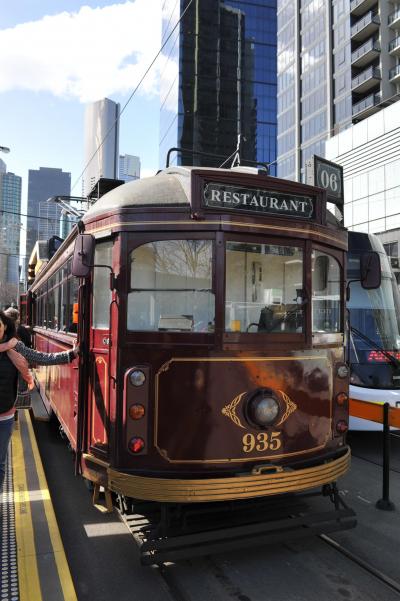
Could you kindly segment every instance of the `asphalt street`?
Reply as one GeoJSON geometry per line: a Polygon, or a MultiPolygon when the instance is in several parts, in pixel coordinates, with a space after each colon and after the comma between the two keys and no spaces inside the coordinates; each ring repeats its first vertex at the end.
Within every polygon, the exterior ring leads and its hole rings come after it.
{"type": "MultiPolygon", "coordinates": [[[[321,601],[351,600],[370,601],[391,601],[400,598],[399,593],[317,537],[294,543],[274,545],[184,561],[159,568],[140,566],[137,544],[116,513],[109,515],[101,513],[93,507],[90,493],[81,478],[74,476],[74,458],[54,423],[35,422],[35,430],[63,541],[79,601],[129,601],[267,601],[321,601]]],[[[381,435],[377,433],[353,433],[350,437],[354,454],[351,471],[340,483],[342,497],[357,512],[358,524],[355,529],[333,534],[332,538],[385,575],[399,582],[398,562],[400,547],[400,440],[392,440],[392,464],[390,496],[397,509],[393,513],[376,510],[375,503],[381,496],[382,473],[381,462],[381,435]]]]}

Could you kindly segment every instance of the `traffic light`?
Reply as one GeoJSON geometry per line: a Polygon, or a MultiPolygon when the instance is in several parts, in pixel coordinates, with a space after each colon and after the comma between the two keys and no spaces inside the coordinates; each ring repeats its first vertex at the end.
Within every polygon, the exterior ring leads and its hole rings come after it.
{"type": "Polygon", "coordinates": [[[29,264],[28,267],[28,276],[27,280],[28,286],[32,284],[35,278],[35,264],[29,264]]]}

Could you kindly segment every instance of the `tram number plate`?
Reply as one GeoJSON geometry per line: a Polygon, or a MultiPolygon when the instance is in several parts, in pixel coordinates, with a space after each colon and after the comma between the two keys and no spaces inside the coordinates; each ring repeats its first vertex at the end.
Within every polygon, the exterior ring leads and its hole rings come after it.
{"type": "Polygon", "coordinates": [[[282,445],[281,437],[281,432],[274,432],[270,433],[266,432],[261,432],[256,435],[249,433],[245,434],[242,439],[243,446],[243,450],[245,453],[249,453],[255,450],[259,452],[264,452],[268,450],[277,451],[282,445]]]}

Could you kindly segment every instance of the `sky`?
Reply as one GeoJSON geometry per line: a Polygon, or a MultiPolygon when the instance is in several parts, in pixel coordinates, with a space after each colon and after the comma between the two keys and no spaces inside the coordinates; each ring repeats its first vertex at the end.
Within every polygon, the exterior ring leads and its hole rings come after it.
{"type": "MultiPolygon", "coordinates": [[[[7,164],[7,170],[22,177],[22,208],[26,210],[28,170],[43,167],[55,167],[71,173],[72,195],[81,196],[81,175],[84,168],[84,114],[86,104],[106,97],[120,103],[122,108],[159,50],[161,42],[161,0],[85,0],[0,0],[0,146],[11,148],[8,154],[0,152],[0,158],[7,164]]],[[[137,155],[141,158],[142,176],[154,174],[158,168],[159,96],[159,74],[166,57],[160,56],[141,86],[127,106],[120,120],[120,153],[137,155]]]]}

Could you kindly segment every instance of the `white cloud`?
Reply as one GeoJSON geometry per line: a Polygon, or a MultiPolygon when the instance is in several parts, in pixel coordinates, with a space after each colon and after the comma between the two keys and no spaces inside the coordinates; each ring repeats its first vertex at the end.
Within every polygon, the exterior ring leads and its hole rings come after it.
{"type": "MultiPolygon", "coordinates": [[[[0,30],[0,93],[19,89],[41,92],[49,92],[57,96],[78,98],[80,102],[90,102],[117,93],[126,93],[133,90],[160,48],[161,30],[161,11],[160,0],[135,0],[100,8],[83,7],[76,13],[64,12],[54,16],[44,16],[41,20],[20,24],[13,28],[0,30]]],[[[146,77],[141,87],[141,93],[153,95],[158,92],[158,69],[156,64],[146,77]]]]}

